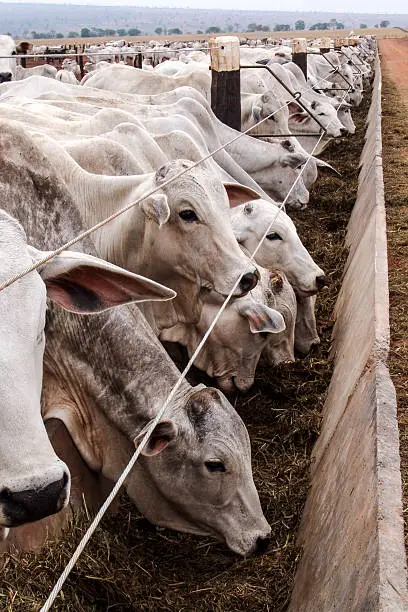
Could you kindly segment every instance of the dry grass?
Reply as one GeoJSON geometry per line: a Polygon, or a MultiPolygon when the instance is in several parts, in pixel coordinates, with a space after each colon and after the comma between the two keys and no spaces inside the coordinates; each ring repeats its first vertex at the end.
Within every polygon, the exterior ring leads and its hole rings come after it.
{"type": "MultiPolygon", "coordinates": [[[[129,43],[140,44],[151,40],[164,41],[206,41],[215,36],[231,35],[232,34],[187,34],[168,36],[157,36],[155,33],[150,35],[129,37],[101,37],[79,38],[45,39],[41,39],[30,41],[37,45],[80,45],[87,44],[102,43],[114,40],[126,39],[129,43]]],[[[274,38],[272,39],[304,37],[310,40],[321,37],[340,38],[349,36],[350,30],[294,31],[282,32],[252,32],[234,33],[232,35],[252,39],[274,38]]],[[[354,35],[374,35],[379,38],[398,37],[406,37],[408,34],[397,28],[369,28],[365,29],[353,29],[354,35]]]]}
{"type": "MultiPolygon", "coordinates": [[[[327,359],[332,325],[331,314],[340,284],[345,255],[342,248],[348,216],[356,198],[358,161],[363,144],[364,122],[369,103],[368,95],[356,114],[357,133],[355,137],[333,142],[323,156],[342,173],[342,178],[328,171],[324,172],[314,188],[309,209],[296,215],[296,222],[307,246],[331,278],[330,288],[319,298],[318,325],[322,343],[309,358],[297,362],[291,367],[274,371],[263,366],[259,370],[255,386],[247,395],[230,398],[248,426],[252,442],[254,475],[265,514],[272,527],[272,541],[268,555],[244,560],[235,558],[224,546],[208,539],[189,536],[154,528],[142,519],[124,495],[118,516],[104,520],[67,582],[54,610],[73,611],[192,611],[277,611],[286,609],[290,598],[299,553],[295,544],[295,536],[309,484],[308,470],[310,452],[318,434],[320,416],[331,374],[331,366],[327,359]]],[[[49,545],[39,554],[29,553],[4,556],[0,561],[0,609],[11,612],[26,612],[40,608],[87,526],[82,518],[77,518],[61,541],[49,545]]]]}
{"type": "Polygon", "coordinates": [[[389,267],[390,307],[391,341],[389,364],[391,376],[397,392],[398,415],[400,436],[401,473],[403,489],[403,504],[405,520],[405,541],[408,549],[408,524],[407,520],[408,504],[408,311],[407,307],[408,299],[408,117],[408,99],[403,97],[387,75],[386,69],[384,73],[382,97],[383,113],[383,151],[385,194],[387,214],[387,223],[389,267]]]}

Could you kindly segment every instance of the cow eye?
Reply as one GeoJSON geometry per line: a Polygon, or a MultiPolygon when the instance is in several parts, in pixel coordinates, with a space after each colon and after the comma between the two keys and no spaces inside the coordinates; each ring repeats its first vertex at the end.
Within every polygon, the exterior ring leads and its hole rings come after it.
{"type": "Polygon", "coordinates": [[[210,473],[221,473],[226,472],[226,470],[225,466],[222,461],[218,460],[210,460],[205,462],[205,465],[207,469],[210,473]]]}
{"type": "Polygon", "coordinates": [[[274,233],[268,234],[266,237],[267,239],[271,241],[278,240],[282,240],[282,237],[278,234],[275,231],[274,233]]]}
{"type": "Polygon", "coordinates": [[[16,51],[12,51],[11,55],[17,55],[17,52],[16,51]]]}
{"type": "Polygon", "coordinates": [[[318,113],[318,116],[325,116],[325,113],[318,113]]]}
{"type": "Polygon", "coordinates": [[[179,216],[182,220],[186,222],[191,223],[199,221],[198,217],[194,211],[190,209],[187,209],[179,212],[179,216]]]}

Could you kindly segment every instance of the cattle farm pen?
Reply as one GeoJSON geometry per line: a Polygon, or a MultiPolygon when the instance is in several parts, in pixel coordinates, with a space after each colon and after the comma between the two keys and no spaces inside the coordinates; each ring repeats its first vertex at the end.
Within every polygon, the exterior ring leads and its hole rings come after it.
{"type": "MultiPolygon", "coordinates": [[[[254,477],[265,515],[273,530],[269,552],[261,557],[238,559],[222,545],[205,538],[200,538],[155,528],[141,517],[123,493],[117,513],[105,518],[69,578],[53,609],[64,611],[134,610],[169,611],[286,610],[290,603],[296,571],[301,554],[296,538],[310,483],[310,457],[320,429],[321,416],[334,366],[329,357],[334,321],[333,309],[341,287],[348,251],[344,246],[348,221],[357,196],[360,158],[364,146],[367,114],[371,103],[371,92],[367,90],[360,108],[352,110],[357,132],[354,136],[333,140],[321,156],[337,169],[339,175],[323,168],[311,191],[310,203],[305,211],[291,212],[302,241],[330,279],[329,287],[319,295],[317,317],[321,343],[308,357],[274,370],[262,363],[258,369],[254,387],[244,396],[238,394],[229,398],[244,420],[251,438],[254,477]]],[[[408,496],[407,378],[406,371],[408,360],[406,333],[408,327],[406,310],[407,276],[406,238],[408,201],[407,156],[408,123],[397,91],[387,73],[383,94],[384,116],[384,151],[386,200],[391,209],[389,213],[391,264],[391,322],[392,326],[391,369],[396,386],[401,414],[401,449],[406,509],[408,496]]],[[[0,609],[15,612],[39,609],[71,556],[90,520],[84,516],[76,516],[58,542],[50,542],[38,553],[14,553],[0,557],[0,609]]],[[[189,381],[211,384],[211,380],[194,370],[189,381]]]]}

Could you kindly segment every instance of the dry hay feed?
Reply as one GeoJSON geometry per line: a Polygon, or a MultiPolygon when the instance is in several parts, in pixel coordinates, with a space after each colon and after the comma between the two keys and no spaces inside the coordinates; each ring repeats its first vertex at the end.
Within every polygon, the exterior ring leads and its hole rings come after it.
{"type": "MultiPolygon", "coordinates": [[[[272,527],[272,538],[268,555],[243,560],[236,557],[222,545],[205,538],[185,535],[153,527],[141,518],[124,495],[118,515],[104,520],[71,574],[53,609],[67,611],[105,611],[111,606],[114,611],[230,611],[285,610],[290,599],[299,551],[294,542],[308,487],[309,456],[319,430],[320,416],[331,374],[328,352],[333,323],[331,315],[339,288],[346,255],[343,246],[346,225],[356,197],[359,159],[364,140],[364,124],[371,96],[367,90],[363,103],[353,114],[357,127],[356,136],[333,141],[322,156],[340,172],[341,176],[327,170],[322,171],[314,187],[308,209],[293,215],[299,234],[317,262],[330,278],[329,288],[318,298],[318,327],[322,342],[309,357],[285,368],[274,370],[262,366],[258,369],[256,383],[247,395],[230,398],[247,425],[252,440],[254,476],[265,515],[272,527]]],[[[28,553],[5,556],[0,560],[0,609],[24,612],[37,609],[43,603],[68,560],[87,525],[86,519],[78,518],[59,542],[48,544],[40,554],[28,553]]]]}

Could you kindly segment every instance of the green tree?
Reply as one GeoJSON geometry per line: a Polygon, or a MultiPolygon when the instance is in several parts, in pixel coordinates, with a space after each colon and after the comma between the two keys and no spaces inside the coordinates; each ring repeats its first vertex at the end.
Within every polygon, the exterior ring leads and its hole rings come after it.
{"type": "Polygon", "coordinates": [[[366,29],[368,27],[367,24],[363,24],[365,23],[361,24],[360,25],[360,29],[366,29]]]}
{"type": "Polygon", "coordinates": [[[203,34],[203,31],[201,30],[197,30],[197,32],[195,33],[199,34],[203,34]]]}
{"type": "Polygon", "coordinates": [[[91,35],[91,30],[90,32],[89,28],[83,28],[82,27],[80,36],[83,37],[90,37],[91,35]]]}
{"type": "Polygon", "coordinates": [[[154,32],[158,35],[160,36],[162,34],[163,30],[163,28],[161,27],[157,27],[154,32]]]}
{"type": "Polygon", "coordinates": [[[136,28],[130,28],[128,31],[128,35],[131,36],[139,36],[141,33],[140,29],[136,28]]]}
{"type": "Polygon", "coordinates": [[[128,32],[126,29],[121,28],[117,30],[117,34],[120,36],[126,36],[128,32]]]}
{"type": "Polygon", "coordinates": [[[390,24],[391,23],[387,20],[384,20],[380,22],[380,27],[383,28],[387,28],[390,24]]]}
{"type": "Polygon", "coordinates": [[[221,31],[221,29],[219,27],[215,26],[211,26],[206,29],[206,33],[209,34],[216,33],[220,33],[221,31]]]}
{"type": "Polygon", "coordinates": [[[172,29],[168,29],[168,34],[171,35],[179,35],[183,34],[182,30],[178,28],[170,28],[172,29]]]}
{"type": "Polygon", "coordinates": [[[68,38],[77,38],[79,37],[79,33],[74,31],[70,31],[68,34],[68,38]]]}
{"type": "Polygon", "coordinates": [[[58,32],[55,37],[59,39],[60,39],[64,38],[64,34],[60,32],[58,32]]]}
{"type": "Polygon", "coordinates": [[[276,32],[285,31],[289,31],[291,28],[289,24],[276,24],[274,27],[274,31],[276,32]]]}
{"type": "Polygon", "coordinates": [[[106,29],[105,31],[105,35],[108,36],[115,36],[116,32],[116,30],[112,29],[106,29]]]}
{"type": "Polygon", "coordinates": [[[339,30],[344,29],[344,24],[340,22],[337,22],[336,25],[336,29],[339,30]]]}
{"type": "Polygon", "coordinates": [[[295,23],[295,30],[305,30],[306,28],[306,26],[305,21],[301,20],[297,20],[295,23]]]}

